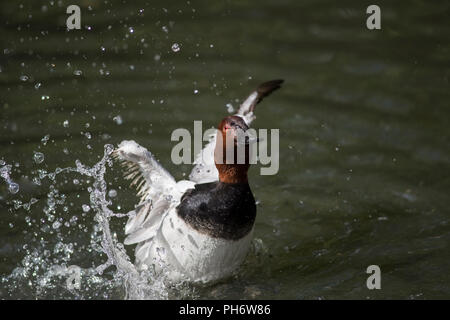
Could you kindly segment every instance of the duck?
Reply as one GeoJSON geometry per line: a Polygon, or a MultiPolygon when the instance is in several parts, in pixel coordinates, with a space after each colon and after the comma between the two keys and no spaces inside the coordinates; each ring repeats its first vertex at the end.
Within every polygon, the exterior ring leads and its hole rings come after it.
{"type": "Polygon", "coordinates": [[[255,118],[255,106],[273,92],[281,87],[283,79],[263,82],[241,104],[236,114],[223,117],[211,139],[195,158],[194,165],[188,179],[177,181],[155,158],[153,154],[144,147],[132,140],[123,140],[114,151],[113,156],[125,167],[124,176],[136,189],[140,200],[136,207],[128,214],[129,218],[125,226],[125,245],[136,245],[134,252],[136,269],[141,270],[150,270],[156,274],[162,274],[172,282],[185,281],[197,283],[207,283],[220,280],[234,274],[246,257],[251,246],[256,214],[256,202],[248,181],[250,139],[244,139],[245,161],[236,161],[237,152],[234,153],[234,161],[224,158],[230,149],[237,151],[238,143],[237,137],[239,132],[246,132],[255,118]]]}

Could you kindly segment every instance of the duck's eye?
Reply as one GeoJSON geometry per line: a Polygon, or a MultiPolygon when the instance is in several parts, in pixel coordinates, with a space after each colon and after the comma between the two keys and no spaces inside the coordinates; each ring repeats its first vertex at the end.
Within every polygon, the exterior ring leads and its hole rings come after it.
{"type": "Polygon", "coordinates": [[[231,126],[235,126],[237,124],[233,121],[229,124],[231,124],[231,126]]]}

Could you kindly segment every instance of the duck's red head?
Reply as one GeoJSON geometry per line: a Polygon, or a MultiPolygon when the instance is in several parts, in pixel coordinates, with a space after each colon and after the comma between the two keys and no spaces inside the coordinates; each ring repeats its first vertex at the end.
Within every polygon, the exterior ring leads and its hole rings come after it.
{"type": "Polygon", "coordinates": [[[245,132],[248,130],[248,126],[242,118],[238,116],[228,116],[221,121],[218,127],[218,132],[216,140],[216,146],[214,156],[216,167],[219,173],[219,181],[226,183],[248,183],[247,172],[250,166],[248,137],[245,136],[245,132]]]}

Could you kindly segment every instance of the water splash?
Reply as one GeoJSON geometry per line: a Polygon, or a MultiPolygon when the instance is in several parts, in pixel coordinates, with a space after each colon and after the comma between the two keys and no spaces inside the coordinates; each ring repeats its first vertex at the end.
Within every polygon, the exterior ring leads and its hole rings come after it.
{"type": "Polygon", "coordinates": [[[2,177],[5,181],[7,183],[8,189],[11,194],[15,194],[19,192],[19,185],[10,178],[11,170],[12,166],[11,165],[7,165],[3,160],[1,160],[0,165],[2,165],[0,168],[0,177],[2,177]]]}
{"type": "Polygon", "coordinates": [[[44,154],[40,152],[34,152],[33,158],[35,162],[35,163],[39,164],[43,162],[45,158],[44,154]]]}
{"type": "MultiPolygon", "coordinates": [[[[99,161],[90,167],[76,159],[74,167],[57,168],[52,172],[39,168],[31,173],[36,175],[30,178],[40,191],[47,190],[43,198],[20,199],[14,199],[9,202],[12,206],[10,212],[24,213],[24,219],[27,225],[26,238],[23,245],[18,244],[16,250],[25,253],[21,263],[8,275],[0,278],[0,283],[11,298],[15,296],[44,299],[49,298],[91,299],[96,298],[107,299],[120,297],[128,299],[141,299],[196,298],[200,289],[187,283],[168,284],[165,273],[155,273],[153,269],[137,270],[110,224],[131,216],[133,211],[129,213],[114,212],[112,208],[113,199],[120,198],[116,189],[108,189],[106,174],[113,165],[113,146],[107,143],[104,147],[103,155],[99,161]],[[59,190],[58,184],[66,186],[76,186],[78,190],[87,190],[85,195],[90,198],[76,209],[78,214],[72,215],[70,196],[59,190]],[[42,206],[43,215],[38,209],[42,206]],[[91,233],[86,225],[91,226],[91,233]],[[85,266],[87,260],[90,266],[85,266]]],[[[10,177],[12,167],[0,159],[0,174],[8,185],[15,184],[10,177]]],[[[254,242],[254,251],[263,252],[261,242],[254,242]]],[[[249,261],[254,266],[255,256],[251,252],[249,261]]],[[[45,136],[41,143],[46,144],[50,136],[45,136]]]]}
{"type": "MultiPolygon", "coordinates": [[[[16,267],[10,275],[0,279],[9,292],[25,285],[29,291],[29,296],[43,298],[53,295],[54,291],[64,291],[63,297],[76,298],[96,298],[100,296],[92,296],[92,292],[102,292],[101,298],[109,298],[112,292],[120,292],[124,298],[135,299],[167,299],[169,292],[163,276],[157,276],[150,270],[138,271],[129,258],[124,247],[118,240],[110,225],[111,219],[128,217],[129,213],[116,213],[110,207],[112,203],[110,199],[118,194],[114,189],[108,190],[105,175],[108,168],[112,167],[113,161],[111,157],[114,147],[108,143],[104,148],[103,157],[90,168],[76,159],[74,167],[58,168],[53,172],[48,172],[42,169],[36,170],[37,176],[32,179],[38,185],[43,186],[45,181],[50,182],[44,209],[45,217],[40,217],[41,227],[35,228],[39,223],[29,216],[24,219],[32,230],[37,243],[31,247],[27,242],[23,248],[26,253],[20,266],[16,267]],[[89,204],[82,205],[82,215],[92,216],[96,223],[90,236],[91,240],[88,246],[77,246],[76,242],[68,242],[62,227],[83,228],[77,221],[82,217],[73,216],[67,222],[60,216],[68,213],[67,197],[57,189],[56,182],[60,177],[69,181],[89,181],[89,204]],[[78,254],[87,252],[97,256],[106,256],[106,260],[92,267],[82,268],[73,264],[78,254]],[[79,179],[69,179],[65,176],[72,174],[80,175],[79,179]],[[53,249],[50,244],[49,236],[57,239],[53,249]],[[58,210],[59,206],[63,206],[62,212],[58,210]],[[80,281],[73,282],[78,277],[80,281]]],[[[11,167],[2,161],[0,170],[1,176],[7,183],[12,193],[17,193],[18,185],[10,179],[11,167]]],[[[24,209],[27,213],[38,200],[33,197],[28,203],[16,199],[11,201],[15,210],[24,209]]]]}

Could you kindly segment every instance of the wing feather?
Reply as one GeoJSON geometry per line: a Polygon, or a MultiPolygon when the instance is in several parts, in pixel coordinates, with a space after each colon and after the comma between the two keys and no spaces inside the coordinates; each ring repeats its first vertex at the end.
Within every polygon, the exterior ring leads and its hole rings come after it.
{"type": "Polygon", "coordinates": [[[164,169],[147,149],[141,146],[134,141],[130,140],[131,141],[122,141],[114,152],[113,155],[120,161],[121,161],[126,170],[124,176],[128,180],[132,180],[131,185],[136,188],[141,199],[140,203],[143,203],[148,200],[152,200],[152,197],[162,194],[170,194],[170,190],[176,185],[176,181],[168,171],[164,169]]]}
{"type": "Polygon", "coordinates": [[[132,180],[131,185],[137,188],[137,194],[141,199],[139,204],[134,210],[130,212],[130,217],[125,227],[125,233],[127,236],[124,242],[126,245],[138,243],[152,238],[160,226],[163,218],[169,209],[173,195],[173,191],[177,189],[177,184],[174,178],[164,169],[147,149],[141,146],[134,141],[122,141],[113,154],[122,164],[125,168],[124,179],[132,180]]]}

